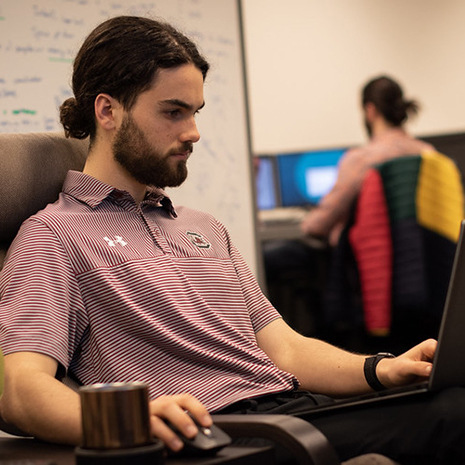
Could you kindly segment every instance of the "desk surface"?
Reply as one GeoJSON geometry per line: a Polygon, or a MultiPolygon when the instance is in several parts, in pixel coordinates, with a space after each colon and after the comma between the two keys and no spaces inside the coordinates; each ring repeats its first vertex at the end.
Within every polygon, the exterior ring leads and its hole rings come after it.
{"type": "MultiPolygon", "coordinates": [[[[6,464],[11,465],[19,465],[22,461],[36,461],[37,465],[75,465],[74,447],[46,443],[30,438],[0,437],[0,465],[6,464]]],[[[178,457],[174,456],[166,459],[166,465],[215,465],[219,464],[236,465],[255,465],[259,462],[271,463],[274,461],[273,450],[271,447],[249,447],[231,446],[223,449],[215,455],[208,457],[178,457]]],[[[35,465],[33,462],[29,465],[35,465]]]]}
{"type": "Polygon", "coordinates": [[[297,239],[301,237],[302,233],[300,229],[300,224],[307,211],[302,208],[278,208],[270,210],[263,210],[258,212],[258,218],[259,236],[261,240],[290,239],[297,239]]]}
{"type": "Polygon", "coordinates": [[[298,224],[291,222],[281,222],[276,224],[259,223],[258,228],[258,236],[261,241],[284,240],[288,240],[301,239],[303,235],[298,224]]]}
{"type": "Polygon", "coordinates": [[[301,221],[310,210],[302,208],[289,208],[285,209],[281,208],[279,209],[258,211],[258,239],[262,242],[281,240],[300,240],[304,242],[309,246],[313,248],[326,248],[327,244],[325,240],[315,237],[304,235],[300,227],[301,221]]]}
{"type": "Polygon", "coordinates": [[[328,247],[327,241],[321,239],[316,237],[308,236],[303,235],[298,225],[291,223],[287,224],[285,223],[277,224],[260,224],[258,228],[258,238],[262,243],[271,241],[290,240],[298,240],[315,249],[324,249],[328,247]]]}

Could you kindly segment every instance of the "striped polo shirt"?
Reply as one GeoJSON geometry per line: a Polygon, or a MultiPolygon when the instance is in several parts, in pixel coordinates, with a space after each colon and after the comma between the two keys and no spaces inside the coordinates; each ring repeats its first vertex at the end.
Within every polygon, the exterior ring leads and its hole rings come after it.
{"type": "Polygon", "coordinates": [[[212,411],[244,398],[293,389],[298,383],[294,376],[279,369],[257,345],[255,333],[280,316],[261,292],[253,275],[232,243],[225,227],[209,214],[183,207],[175,209],[161,190],[150,191],[138,206],[131,196],[80,172],[70,171],[58,200],[26,221],[10,249],[0,280],[0,345],[5,354],[20,351],[40,352],[51,356],[83,384],[138,381],[149,383],[151,399],[163,394],[192,393],[212,411]]]}

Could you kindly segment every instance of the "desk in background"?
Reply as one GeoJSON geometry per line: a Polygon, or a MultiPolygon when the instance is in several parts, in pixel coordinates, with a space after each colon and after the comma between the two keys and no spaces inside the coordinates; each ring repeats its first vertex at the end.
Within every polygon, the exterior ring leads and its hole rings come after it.
{"type": "Polygon", "coordinates": [[[268,210],[262,210],[258,212],[258,237],[261,242],[280,240],[300,240],[309,246],[317,249],[326,248],[327,242],[316,237],[304,236],[300,228],[300,224],[304,217],[309,212],[308,208],[297,208],[279,208],[268,210]]]}
{"type": "Polygon", "coordinates": [[[293,208],[279,208],[260,210],[258,212],[258,230],[260,240],[291,239],[299,239],[302,235],[299,226],[307,211],[306,209],[298,207],[293,208]]]}
{"type": "Polygon", "coordinates": [[[308,212],[309,208],[278,208],[270,210],[262,210],[258,212],[257,230],[263,256],[263,271],[264,281],[262,287],[270,300],[290,326],[306,336],[318,336],[322,311],[322,299],[330,251],[327,241],[319,238],[303,235],[300,226],[302,219],[308,212]]]}

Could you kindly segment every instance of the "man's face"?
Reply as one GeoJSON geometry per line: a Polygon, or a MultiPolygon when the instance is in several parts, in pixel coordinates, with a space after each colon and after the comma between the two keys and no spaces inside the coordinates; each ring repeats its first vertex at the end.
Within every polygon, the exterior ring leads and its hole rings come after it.
{"type": "Polygon", "coordinates": [[[195,115],[203,106],[203,75],[194,65],[189,64],[170,69],[162,69],[157,75],[152,87],[138,96],[137,101],[129,112],[125,112],[113,143],[113,153],[115,159],[138,183],[160,187],[174,187],[180,185],[187,177],[187,160],[192,152],[193,146],[200,138],[195,121],[195,115]]]}

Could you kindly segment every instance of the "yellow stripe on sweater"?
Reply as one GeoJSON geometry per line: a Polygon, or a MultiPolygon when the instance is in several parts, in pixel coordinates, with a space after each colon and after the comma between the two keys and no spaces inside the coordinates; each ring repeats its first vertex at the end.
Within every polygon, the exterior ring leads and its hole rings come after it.
{"type": "Polygon", "coordinates": [[[416,194],[417,216],[419,224],[457,243],[460,227],[460,223],[464,216],[464,196],[460,172],[454,162],[448,157],[436,152],[427,151],[423,153],[419,173],[416,194]]]}

